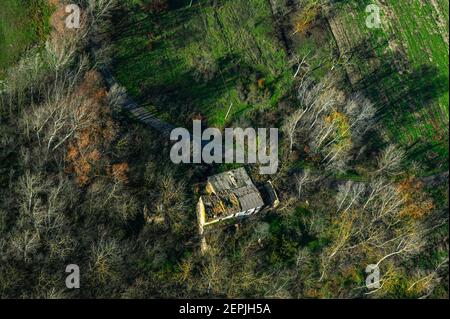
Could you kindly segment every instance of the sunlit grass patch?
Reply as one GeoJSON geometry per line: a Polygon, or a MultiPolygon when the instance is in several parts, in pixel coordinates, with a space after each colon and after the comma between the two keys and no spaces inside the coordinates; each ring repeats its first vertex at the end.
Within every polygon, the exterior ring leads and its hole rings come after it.
{"type": "MultiPolygon", "coordinates": [[[[221,127],[228,123],[241,118],[250,110],[274,107],[289,89],[292,83],[292,77],[286,62],[286,54],[283,48],[278,44],[269,5],[266,1],[248,0],[222,1],[215,8],[208,1],[195,1],[193,6],[181,5],[167,10],[140,24],[137,31],[131,31],[125,36],[120,37],[116,43],[117,52],[115,73],[120,82],[127,88],[134,98],[143,103],[154,100],[159,111],[171,114],[173,124],[182,122],[179,115],[201,115],[211,125],[221,127]]],[[[136,20],[145,17],[143,12],[137,9],[129,19],[136,20]]]]}
{"type": "Polygon", "coordinates": [[[3,0],[1,4],[0,17],[0,78],[5,68],[14,63],[25,50],[31,46],[44,41],[50,29],[49,23],[49,19],[51,12],[51,8],[48,4],[48,0],[3,0]]]}
{"type": "Polygon", "coordinates": [[[371,29],[366,26],[367,14],[364,8],[352,2],[347,2],[339,7],[337,14],[333,19],[338,42],[342,50],[361,44],[365,50],[371,50],[374,55],[370,57],[364,56],[348,67],[349,72],[356,88],[366,90],[369,96],[381,109],[383,122],[391,141],[402,145],[409,150],[410,157],[430,164],[430,168],[444,162],[448,157],[448,114],[449,110],[448,79],[448,2],[440,0],[426,2],[418,0],[405,1],[389,0],[381,8],[382,29],[371,29]]]}

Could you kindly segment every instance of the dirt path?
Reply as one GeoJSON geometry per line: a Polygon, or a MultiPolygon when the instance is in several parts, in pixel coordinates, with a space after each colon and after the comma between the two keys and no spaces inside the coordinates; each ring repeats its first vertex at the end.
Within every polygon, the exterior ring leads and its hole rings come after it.
{"type": "MultiPolygon", "coordinates": [[[[153,115],[150,111],[134,102],[132,98],[126,93],[121,97],[123,98],[122,109],[127,113],[139,121],[152,128],[159,132],[164,139],[169,138],[171,131],[176,127],[159,119],[153,115]]],[[[103,77],[109,90],[116,85],[120,85],[113,76],[109,68],[103,68],[105,69],[99,70],[103,77]]]]}

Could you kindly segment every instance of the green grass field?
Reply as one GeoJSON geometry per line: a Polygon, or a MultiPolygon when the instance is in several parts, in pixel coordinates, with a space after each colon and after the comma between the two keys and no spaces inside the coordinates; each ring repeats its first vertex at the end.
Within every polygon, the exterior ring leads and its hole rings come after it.
{"type": "Polygon", "coordinates": [[[410,158],[429,162],[431,167],[448,159],[448,122],[449,116],[448,73],[448,21],[449,5],[447,0],[422,1],[418,0],[387,0],[381,8],[382,29],[368,29],[365,22],[368,15],[365,11],[366,2],[347,2],[339,6],[336,16],[331,20],[341,50],[348,50],[363,43],[363,50],[374,48],[369,54],[364,54],[349,68],[355,87],[365,89],[373,101],[377,101],[383,112],[384,123],[391,140],[404,146],[409,150],[410,158]]]}
{"type": "Polygon", "coordinates": [[[50,29],[48,21],[51,12],[51,8],[48,5],[46,0],[2,0],[0,12],[0,78],[7,67],[16,61],[26,49],[44,40],[50,29]]]}
{"type": "MultiPolygon", "coordinates": [[[[194,1],[192,7],[189,0],[169,1],[169,9],[146,20],[141,7],[134,6],[126,20],[137,24],[127,28],[118,27],[115,42],[115,75],[137,101],[172,123],[183,125],[190,116],[200,116],[212,126],[223,127],[227,123],[247,119],[246,113],[256,109],[273,108],[293,86],[292,72],[284,49],[277,39],[268,1],[254,0],[218,1],[215,7],[208,1],[194,1]],[[199,80],[199,70],[210,74],[199,80]]],[[[330,24],[332,33],[321,20],[308,36],[292,36],[292,52],[301,58],[308,54],[308,61],[313,68],[330,58],[336,44],[341,52],[353,52],[351,62],[345,67],[354,90],[364,92],[376,105],[380,111],[381,122],[390,140],[407,148],[410,159],[427,164],[426,171],[441,170],[448,157],[448,11],[448,2],[440,0],[426,2],[418,0],[390,0],[381,5],[382,29],[369,29],[365,22],[368,15],[365,10],[368,0],[355,1],[342,1],[335,4],[330,24]]],[[[332,66],[326,63],[312,73],[319,80],[332,66]]]]}
{"type": "MultiPolygon", "coordinates": [[[[236,0],[234,1],[219,1],[219,5],[214,8],[209,1],[197,1],[190,7],[188,1],[169,2],[173,5],[167,11],[129,31],[121,32],[117,46],[115,74],[119,80],[139,102],[152,104],[148,107],[156,108],[160,116],[168,118],[174,123],[178,123],[180,112],[200,115],[208,121],[209,125],[221,127],[227,122],[241,118],[247,111],[257,108],[273,107],[292,85],[291,72],[287,72],[286,54],[283,48],[276,40],[270,8],[267,1],[253,0],[236,0]],[[199,70],[212,73],[204,78],[198,79],[199,70]],[[161,96],[161,101],[148,101],[147,96],[161,96]],[[239,98],[239,90],[243,91],[247,98],[239,98]],[[232,106],[226,121],[225,117],[232,102],[232,106]],[[152,38],[150,45],[149,34],[152,38]]],[[[137,10],[132,19],[139,20],[144,15],[137,10]]]]}

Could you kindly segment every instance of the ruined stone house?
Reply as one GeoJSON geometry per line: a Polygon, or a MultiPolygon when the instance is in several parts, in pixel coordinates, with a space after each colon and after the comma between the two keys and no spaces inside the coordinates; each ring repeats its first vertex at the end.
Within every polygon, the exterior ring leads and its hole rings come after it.
{"type": "MultiPolygon", "coordinates": [[[[203,235],[204,229],[206,227],[229,219],[246,217],[259,212],[265,209],[276,207],[279,203],[278,197],[272,184],[269,180],[258,187],[256,187],[243,167],[212,176],[208,177],[205,189],[205,194],[200,197],[197,206],[197,215],[200,234],[203,235]]],[[[202,242],[202,246],[207,243],[202,242]]]]}

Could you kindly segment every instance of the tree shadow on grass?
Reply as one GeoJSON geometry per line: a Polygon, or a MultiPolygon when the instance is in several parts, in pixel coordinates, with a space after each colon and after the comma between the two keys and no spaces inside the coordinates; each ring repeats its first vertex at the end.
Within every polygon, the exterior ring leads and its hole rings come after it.
{"type": "Polygon", "coordinates": [[[227,94],[229,90],[236,86],[238,75],[233,67],[235,62],[234,58],[229,56],[217,61],[218,66],[221,71],[217,71],[211,79],[207,80],[200,80],[195,78],[193,69],[189,70],[178,75],[174,81],[160,85],[151,85],[143,89],[139,99],[141,102],[150,100],[159,101],[159,108],[162,108],[171,115],[171,117],[179,123],[181,116],[189,114],[201,114],[206,117],[214,113],[217,106],[217,101],[227,94]]]}
{"type": "MultiPolygon", "coordinates": [[[[438,122],[442,119],[436,117],[437,100],[448,91],[449,82],[447,77],[434,66],[425,64],[412,67],[400,53],[389,56],[385,55],[378,59],[381,63],[353,86],[355,90],[364,92],[376,105],[379,118],[395,130],[394,136],[403,130],[422,128],[426,125],[432,125],[434,121],[438,122]],[[420,122],[423,118],[423,114],[429,114],[426,118],[430,123],[420,122]]],[[[425,132],[419,132],[424,135],[414,139],[406,148],[410,159],[419,161],[431,169],[446,162],[448,157],[448,147],[445,151],[448,140],[441,137],[448,136],[448,132],[435,132],[436,136],[430,136],[425,132]]]]}

